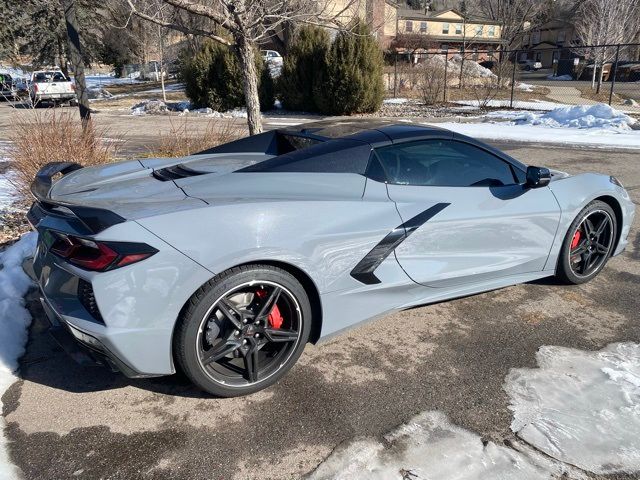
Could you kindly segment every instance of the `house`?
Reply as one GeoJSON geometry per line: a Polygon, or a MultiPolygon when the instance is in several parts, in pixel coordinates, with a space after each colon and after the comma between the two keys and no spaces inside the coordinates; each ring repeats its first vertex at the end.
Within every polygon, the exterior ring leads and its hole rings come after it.
{"type": "Polygon", "coordinates": [[[394,43],[396,50],[401,51],[411,50],[415,52],[449,52],[453,54],[464,51],[473,53],[473,59],[477,61],[483,61],[494,57],[496,51],[500,49],[503,43],[501,37],[501,28],[499,23],[485,18],[463,14],[455,9],[448,9],[439,11],[417,10],[406,8],[399,8],[397,12],[397,37],[394,43]]]}
{"type": "Polygon", "coordinates": [[[392,0],[334,0],[327,3],[328,7],[327,16],[340,13],[336,20],[338,26],[348,25],[357,18],[362,19],[368,23],[371,29],[383,48],[387,48],[392,40],[397,36],[397,20],[398,6],[396,2],[392,0]]]}
{"type": "Polygon", "coordinates": [[[523,33],[520,44],[522,51],[518,52],[518,61],[531,60],[540,61],[543,68],[552,68],[554,63],[567,58],[567,48],[578,43],[576,32],[574,26],[569,22],[557,19],[548,22],[533,30],[523,33]]]}

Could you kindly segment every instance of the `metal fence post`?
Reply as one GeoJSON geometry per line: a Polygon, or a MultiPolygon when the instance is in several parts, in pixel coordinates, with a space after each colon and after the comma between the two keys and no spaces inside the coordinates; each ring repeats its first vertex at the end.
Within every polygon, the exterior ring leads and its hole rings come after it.
{"type": "Polygon", "coordinates": [[[393,95],[395,99],[397,96],[397,76],[398,56],[398,52],[395,52],[394,57],[394,74],[393,95]]]}
{"type": "Polygon", "coordinates": [[[518,55],[518,51],[516,49],[515,54],[513,58],[513,66],[511,82],[511,87],[510,104],[510,108],[513,108],[514,100],[515,82],[516,68],[518,55]]]}
{"type": "Polygon", "coordinates": [[[448,63],[448,51],[449,50],[445,51],[445,55],[444,60],[445,60],[444,77],[444,83],[443,98],[443,102],[447,103],[447,83],[448,63]]]}
{"type": "Polygon", "coordinates": [[[613,75],[610,92],[608,105],[611,106],[616,82],[617,71],[619,58],[620,48],[620,44],[618,44],[616,48],[615,62],[612,74],[613,75]]]}

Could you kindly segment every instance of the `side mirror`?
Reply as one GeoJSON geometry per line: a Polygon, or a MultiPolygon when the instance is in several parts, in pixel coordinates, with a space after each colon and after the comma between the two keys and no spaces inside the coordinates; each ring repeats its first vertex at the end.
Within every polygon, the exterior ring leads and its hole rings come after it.
{"type": "Polygon", "coordinates": [[[529,166],[526,172],[526,186],[530,188],[538,188],[546,186],[550,183],[551,179],[551,174],[549,169],[543,167],[529,166]]]}

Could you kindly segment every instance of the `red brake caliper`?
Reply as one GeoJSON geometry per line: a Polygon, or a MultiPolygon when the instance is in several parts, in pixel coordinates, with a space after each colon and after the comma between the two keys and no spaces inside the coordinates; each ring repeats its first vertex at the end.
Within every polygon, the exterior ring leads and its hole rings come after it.
{"type": "MultiPolygon", "coordinates": [[[[282,325],[284,320],[276,303],[272,309],[268,316],[268,322],[271,328],[280,329],[282,325]]],[[[256,290],[256,295],[261,299],[265,298],[267,294],[266,290],[262,289],[256,290]]]]}
{"type": "Polygon", "coordinates": [[[570,247],[571,250],[575,249],[578,245],[580,241],[581,237],[581,233],[580,230],[577,230],[574,234],[570,247]]]}

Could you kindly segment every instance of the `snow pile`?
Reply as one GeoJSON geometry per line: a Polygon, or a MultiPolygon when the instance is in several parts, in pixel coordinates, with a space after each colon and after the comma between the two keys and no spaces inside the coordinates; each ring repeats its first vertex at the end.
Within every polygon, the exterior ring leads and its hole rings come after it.
{"type": "Polygon", "coordinates": [[[114,96],[104,88],[96,87],[88,87],[87,89],[87,93],[88,97],[90,100],[101,99],[111,98],[114,96]]]}
{"type": "Polygon", "coordinates": [[[524,92],[533,92],[535,87],[534,86],[534,85],[523,83],[518,83],[515,88],[524,92]]]}
{"type": "Polygon", "coordinates": [[[462,56],[456,54],[451,57],[449,64],[459,73],[462,65],[463,73],[466,77],[479,78],[498,78],[491,70],[480,65],[479,63],[469,59],[465,59],[463,67],[462,64],[462,56]]]}
{"type": "Polygon", "coordinates": [[[488,441],[485,445],[478,435],[451,424],[445,415],[439,412],[433,411],[422,413],[384,437],[385,443],[363,438],[337,450],[309,476],[310,480],[334,479],[332,480],[447,479],[483,480],[493,478],[520,480],[552,478],[552,472],[515,450],[488,441]]]}
{"type": "Polygon", "coordinates": [[[165,102],[158,100],[147,100],[132,106],[132,115],[158,114],[165,113],[169,112],[169,108],[165,102]]]}
{"type": "Polygon", "coordinates": [[[574,80],[572,76],[567,74],[559,76],[549,75],[547,77],[548,80],[565,81],[570,81],[574,80]]]}
{"type": "MultiPolygon", "coordinates": [[[[24,297],[32,282],[22,270],[22,260],[34,252],[37,236],[35,232],[26,234],[17,242],[0,253],[0,329],[1,333],[0,338],[0,399],[8,387],[16,380],[13,372],[18,368],[18,358],[23,354],[28,335],[27,329],[31,321],[30,315],[24,305],[24,297]]],[[[4,435],[0,434],[0,479],[7,479],[18,478],[15,469],[10,463],[6,452],[4,435]]],[[[0,430],[4,430],[4,420],[0,418],[0,430]]]]}
{"type": "Polygon", "coordinates": [[[520,438],[557,459],[567,462],[597,474],[636,473],[640,470],[640,344],[632,343],[611,344],[598,352],[588,352],[562,347],[541,347],[537,354],[538,369],[513,369],[506,378],[505,389],[511,399],[510,409],[515,413],[511,428],[520,438]]]}
{"type": "Polygon", "coordinates": [[[180,112],[180,115],[194,114],[198,114],[209,117],[216,118],[247,118],[247,113],[245,108],[238,108],[224,112],[218,112],[208,107],[193,109],[190,102],[173,102],[167,103],[160,100],[146,100],[133,106],[131,114],[134,115],[159,114],[166,114],[170,112],[180,112]]]}
{"type": "Polygon", "coordinates": [[[549,112],[542,114],[530,112],[521,113],[515,120],[516,124],[521,125],[539,125],[556,128],[600,128],[618,130],[629,130],[636,120],[625,114],[605,104],[589,105],[580,105],[555,109],[549,112]]]}

